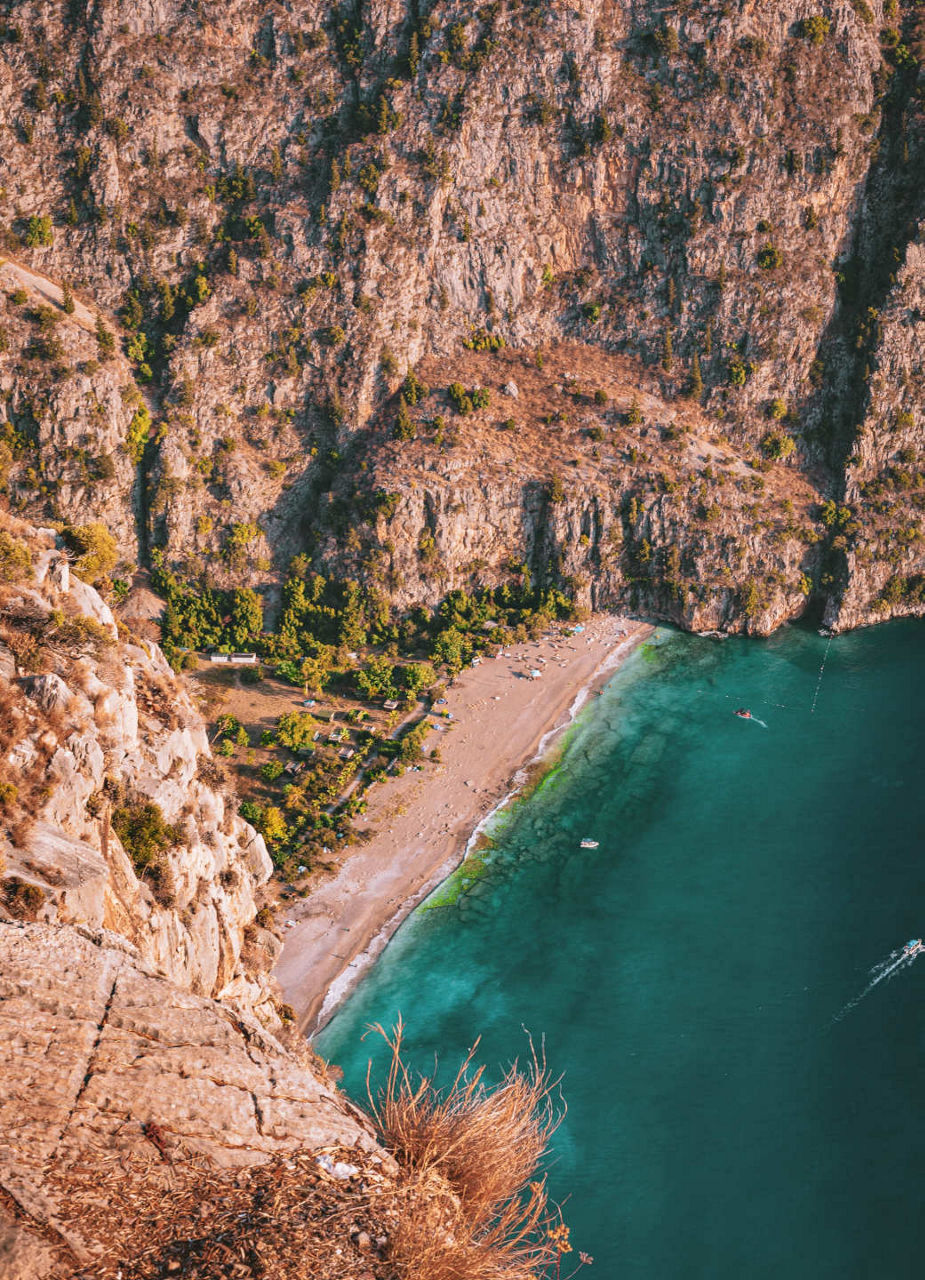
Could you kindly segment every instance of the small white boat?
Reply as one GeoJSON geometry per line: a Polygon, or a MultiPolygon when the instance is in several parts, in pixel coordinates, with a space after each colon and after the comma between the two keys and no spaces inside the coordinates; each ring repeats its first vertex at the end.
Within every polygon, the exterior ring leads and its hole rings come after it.
{"type": "Polygon", "coordinates": [[[599,847],[599,841],[589,838],[585,838],[580,841],[580,848],[585,849],[595,849],[599,847]]]}

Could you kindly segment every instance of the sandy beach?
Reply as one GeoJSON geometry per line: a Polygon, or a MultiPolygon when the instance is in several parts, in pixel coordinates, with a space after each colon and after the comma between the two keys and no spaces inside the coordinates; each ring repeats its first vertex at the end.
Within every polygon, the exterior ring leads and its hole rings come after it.
{"type": "Polygon", "coordinates": [[[375,833],[368,844],[351,849],[334,877],[318,885],[307,898],[289,903],[284,916],[284,948],[274,972],[304,1034],[319,1031],[413,908],[459,864],[477,827],[517,788],[516,773],[550,746],[554,736],[570,722],[588,695],[607,680],[623,658],[653,630],[650,626],[611,615],[595,615],[579,633],[564,632],[509,647],[499,656],[466,669],[448,691],[446,707],[452,717],[427,735],[425,752],[439,745],[441,760],[371,788],[367,813],[355,825],[375,833]]]}

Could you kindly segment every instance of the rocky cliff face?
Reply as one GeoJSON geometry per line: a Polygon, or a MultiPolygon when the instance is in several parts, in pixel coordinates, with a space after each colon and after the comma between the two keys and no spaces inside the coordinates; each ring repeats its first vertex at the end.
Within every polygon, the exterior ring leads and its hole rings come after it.
{"type": "MultiPolygon", "coordinates": [[[[764,635],[803,609],[822,555],[822,530],[816,519],[817,493],[797,469],[745,453],[695,403],[666,401],[656,378],[642,376],[636,363],[573,344],[559,344],[537,369],[535,362],[510,352],[471,354],[453,364],[468,387],[479,386],[490,402],[435,430],[432,423],[449,409],[444,391],[427,392],[411,412],[416,438],[403,443],[377,438],[370,453],[370,485],[379,496],[353,529],[351,567],[377,581],[398,602],[437,604],[450,589],[471,589],[480,582],[520,582],[526,570],[534,581],[564,580],[580,605],[653,613],[695,630],[746,630],[764,635]]],[[[421,365],[422,376],[445,386],[447,366],[432,360],[421,365]]],[[[334,503],[350,509],[357,501],[335,491],[334,503]]]]}
{"type": "Polygon", "coordinates": [[[112,613],[96,591],[71,572],[69,558],[55,546],[55,536],[24,529],[6,539],[29,552],[12,582],[5,585],[0,639],[7,661],[0,683],[4,720],[2,880],[7,912],[45,921],[111,929],[132,942],[167,978],[199,994],[238,998],[244,1007],[261,1007],[272,1017],[269,992],[242,963],[242,949],[272,939],[253,925],[259,891],[273,870],[262,838],[238,816],[209,748],[204,722],[156,646],[120,632],[112,613]]]}
{"type": "MultiPolygon", "coordinates": [[[[922,143],[919,10],[914,4],[838,0],[819,10],[787,5],[688,3],[645,9],[606,0],[575,7],[508,1],[481,6],[362,3],[338,7],[178,4],[55,7],[35,0],[6,20],[0,54],[7,66],[0,102],[16,183],[4,189],[10,254],[123,321],[120,342],[155,417],[141,455],[138,489],[119,478],[123,526],[136,521],[143,555],[156,544],[187,571],[270,587],[295,551],[323,549],[336,572],[352,550],[327,498],[376,470],[377,425],[408,364],[440,359],[447,385],[457,379],[465,348],[499,340],[530,355],[566,340],[633,362],[639,392],[652,384],[670,407],[689,390],[741,460],[793,448],[789,464],[818,497],[844,505],[857,483],[855,441],[890,452],[874,405],[897,360],[905,363],[916,440],[922,393],[916,324],[891,321],[897,277],[918,289],[922,143]]],[[[883,616],[857,550],[875,546],[880,513],[864,500],[852,514],[853,534],[824,524],[825,555],[781,558],[737,499],[719,503],[726,547],[756,581],[802,572],[833,625],[883,616]]],[[[112,513],[114,498],[56,470],[50,436],[32,443],[14,469],[15,500],[34,512],[70,498],[112,513]]],[[[746,625],[741,575],[720,603],[666,604],[678,575],[659,572],[639,600],[687,624],[746,625]]],[[[537,540],[560,551],[560,528],[521,536],[541,515],[509,503],[504,542],[528,559],[537,540]]],[[[729,556],[700,549],[695,537],[681,551],[711,578],[722,578],[729,556]]],[[[808,598],[781,585],[765,625],[800,611],[808,598]]],[[[516,428],[532,441],[558,406],[553,394],[516,428]]],[[[637,478],[622,461],[607,475],[612,504],[637,478]]],[[[93,395],[84,372],[61,378],[70,401],[93,395]]],[[[19,406],[25,372],[17,364],[4,374],[19,406]]],[[[601,601],[616,588],[585,563],[601,601]]],[[[913,548],[898,577],[915,580],[921,566],[913,548]]],[[[656,515],[673,533],[688,514],[656,515]]],[[[486,475],[501,468],[501,455],[478,462],[486,475]]],[[[565,559],[552,555],[542,572],[557,573],[565,559]]],[[[901,608],[919,608],[906,588],[901,608]]]]}

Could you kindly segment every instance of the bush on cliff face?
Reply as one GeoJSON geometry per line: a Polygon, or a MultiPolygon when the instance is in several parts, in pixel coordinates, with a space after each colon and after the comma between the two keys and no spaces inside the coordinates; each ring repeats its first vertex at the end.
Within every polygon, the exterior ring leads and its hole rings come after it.
{"type": "Polygon", "coordinates": [[[799,25],[800,35],[814,45],[821,45],[830,32],[832,24],[830,19],[820,14],[815,14],[802,19],[799,25]]]}
{"type": "Polygon", "coordinates": [[[785,460],[793,454],[796,446],[792,437],[782,430],[777,430],[766,433],[762,441],[762,451],[765,457],[773,461],[785,460]]]}
{"type": "Polygon", "coordinates": [[[771,243],[766,243],[758,252],[756,256],[756,260],[760,268],[767,271],[775,270],[782,265],[783,257],[779,249],[771,243]]]}
{"type": "Polygon", "coordinates": [[[101,523],[92,523],[85,525],[67,527],[62,534],[65,545],[75,557],[73,568],[77,576],[95,586],[101,584],[107,579],[119,560],[118,546],[112,534],[101,523]]]}
{"type": "Polygon", "coordinates": [[[51,246],[53,242],[53,230],[51,217],[47,215],[34,215],[29,218],[24,239],[27,247],[34,248],[51,246]]]}
{"type": "Polygon", "coordinates": [[[168,824],[159,805],[152,802],[133,802],[114,808],[110,822],[127,853],[139,878],[150,878],[157,897],[163,902],[170,899],[172,889],[166,855],[167,851],[178,844],[182,834],[179,824],[168,824]]]}
{"type": "Polygon", "coordinates": [[[131,460],[136,465],[141,462],[150,435],[151,425],[150,413],[144,405],[137,408],[130,422],[125,443],[125,449],[131,460]]]}
{"type": "Polygon", "coordinates": [[[32,576],[31,559],[27,545],[5,531],[0,531],[0,582],[13,582],[22,581],[32,576]]]}
{"type": "Polygon", "coordinates": [[[11,876],[3,885],[4,903],[9,914],[18,920],[33,921],[37,919],[38,912],[44,903],[45,895],[39,887],[11,876]]]}

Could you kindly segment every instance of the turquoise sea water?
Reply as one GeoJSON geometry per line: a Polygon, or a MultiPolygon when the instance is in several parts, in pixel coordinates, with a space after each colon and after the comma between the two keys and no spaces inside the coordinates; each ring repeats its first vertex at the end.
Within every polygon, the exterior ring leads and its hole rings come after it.
{"type": "Polygon", "coordinates": [[[321,1053],[344,1067],[346,1088],[362,1098],[367,1058],[382,1058],[363,1027],[405,1015],[411,1059],[426,1070],[438,1054],[448,1076],[479,1033],[482,1059],[494,1070],[525,1051],[524,1027],[545,1040],[550,1066],[563,1076],[568,1115],[555,1140],[551,1188],[564,1205],[574,1245],[594,1254],[597,1280],[780,1280],[897,1280],[919,1274],[925,1259],[925,1214],[921,1213],[925,1142],[925,957],[900,969],[837,1020],[836,1015],[869,983],[869,970],[912,936],[925,935],[925,678],[925,625],[908,621],[832,640],[814,714],[810,712],[827,641],[813,633],[787,629],[766,642],[714,641],[664,632],[632,658],[574,728],[558,771],[505,822],[488,874],[450,908],[417,911],[318,1041],[321,1053]],[[737,706],[748,706],[769,728],[733,717],[737,706]],[[600,840],[599,850],[579,850],[584,835],[600,840]]]}

